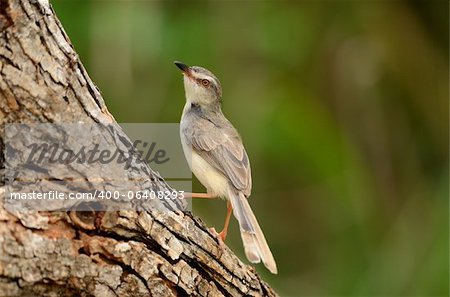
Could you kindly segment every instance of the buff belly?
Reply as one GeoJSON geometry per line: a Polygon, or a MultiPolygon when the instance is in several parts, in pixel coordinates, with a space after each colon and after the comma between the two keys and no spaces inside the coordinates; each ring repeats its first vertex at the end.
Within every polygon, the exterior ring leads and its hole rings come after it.
{"type": "Polygon", "coordinates": [[[186,158],[193,173],[197,178],[200,182],[206,188],[208,193],[217,196],[227,199],[229,188],[229,184],[227,178],[223,175],[216,169],[203,159],[200,155],[196,153],[189,147],[183,143],[183,148],[186,158]]]}

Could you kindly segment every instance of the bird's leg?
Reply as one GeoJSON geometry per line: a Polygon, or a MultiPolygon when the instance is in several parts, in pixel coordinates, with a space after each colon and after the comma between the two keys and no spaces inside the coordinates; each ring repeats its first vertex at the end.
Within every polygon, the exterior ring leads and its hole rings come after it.
{"type": "MultiPolygon", "coordinates": [[[[232,207],[231,202],[227,201],[227,213],[223,229],[221,232],[217,233],[214,228],[211,228],[211,231],[220,237],[221,241],[224,242],[227,236],[228,228],[232,212],[232,207]]],[[[183,193],[183,198],[200,198],[213,199],[218,197],[208,193],[183,193]]]]}
{"type": "Polygon", "coordinates": [[[225,221],[223,230],[219,233],[219,235],[223,242],[224,242],[227,236],[228,228],[230,219],[232,212],[232,207],[231,202],[228,201],[227,204],[227,213],[225,221]]]}
{"type": "Polygon", "coordinates": [[[183,198],[198,198],[213,199],[218,197],[213,195],[212,195],[208,193],[190,193],[186,192],[182,194],[179,195],[183,198]]]}

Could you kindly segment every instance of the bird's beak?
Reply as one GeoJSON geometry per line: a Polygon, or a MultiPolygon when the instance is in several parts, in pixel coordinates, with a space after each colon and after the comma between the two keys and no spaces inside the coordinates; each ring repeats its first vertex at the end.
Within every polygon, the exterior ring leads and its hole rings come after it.
{"type": "Polygon", "coordinates": [[[183,63],[178,61],[175,61],[174,63],[184,74],[189,75],[190,73],[190,67],[183,63]]]}

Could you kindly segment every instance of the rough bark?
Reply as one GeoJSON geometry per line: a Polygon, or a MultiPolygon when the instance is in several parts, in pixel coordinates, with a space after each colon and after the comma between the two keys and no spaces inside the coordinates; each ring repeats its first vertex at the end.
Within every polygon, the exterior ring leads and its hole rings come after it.
{"type": "MultiPolygon", "coordinates": [[[[189,295],[212,296],[275,296],[275,292],[258,276],[252,267],[244,264],[226,247],[220,245],[215,237],[201,221],[188,212],[168,211],[169,205],[162,205],[164,209],[153,207],[140,211],[128,210],[97,212],[30,211],[26,212],[9,212],[4,208],[5,182],[2,177],[0,184],[0,295],[101,296],[181,296],[189,295]]],[[[0,127],[4,128],[7,123],[72,123],[81,121],[115,126],[120,131],[112,115],[108,112],[101,94],[88,76],[51,6],[45,0],[0,0],[0,127]]],[[[145,179],[128,179],[122,187],[129,188],[161,190],[170,188],[148,165],[142,164],[120,172],[116,168],[111,174],[121,176],[145,175],[145,179]]],[[[125,135],[112,132],[108,136],[112,146],[128,148],[131,142],[125,135]]],[[[4,154],[0,154],[1,171],[5,168],[4,154]]],[[[0,138],[0,147],[4,150],[4,132],[0,138]]]]}

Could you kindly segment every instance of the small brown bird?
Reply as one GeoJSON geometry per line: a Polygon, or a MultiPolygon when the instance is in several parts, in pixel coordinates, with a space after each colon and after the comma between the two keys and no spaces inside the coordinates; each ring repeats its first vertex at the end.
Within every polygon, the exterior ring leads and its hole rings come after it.
{"type": "Polygon", "coordinates": [[[220,197],[226,199],[228,208],[224,229],[219,234],[223,241],[226,237],[230,218],[232,211],[239,223],[241,235],[246,255],[250,262],[255,263],[263,262],[270,272],[277,274],[276,263],[256,218],[251,209],[247,199],[251,192],[252,185],[250,163],[241,139],[237,131],[230,122],[226,119],[221,110],[222,90],[219,80],[207,69],[196,66],[190,67],[180,62],[175,62],[176,66],[182,70],[184,77],[184,82],[186,101],[180,124],[180,136],[186,158],[192,171],[198,179],[207,189],[207,194],[192,194],[191,197],[210,198],[220,197]]]}

